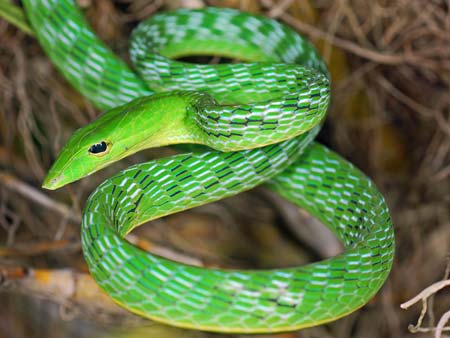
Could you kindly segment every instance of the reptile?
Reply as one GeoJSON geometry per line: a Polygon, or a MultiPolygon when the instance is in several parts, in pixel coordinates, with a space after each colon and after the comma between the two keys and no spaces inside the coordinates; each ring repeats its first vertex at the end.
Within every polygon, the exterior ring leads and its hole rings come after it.
{"type": "Polygon", "coordinates": [[[133,68],[116,56],[95,34],[73,0],[24,0],[24,5],[33,28],[45,52],[71,85],[104,113],[94,121],[76,131],[62,149],[43,183],[45,189],[56,189],[89,175],[112,163],[143,149],[183,143],[198,145],[185,153],[131,166],[111,177],[97,187],[85,203],[81,227],[82,249],[91,274],[101,288],[119,304],[132,312],[156,321],[179,327],[209,331],[252,333],[290,331],[326,323],[345,316],[366,304],[382,286],[390,271],[394,255],[394,233],[388,208],[383,197],[369,178],[347,161],[314,140],[326,115],[330,98],[330,78],[324,62],[312,44],[289,27],[269,18],[226,8],[181,9],[157,14],[139,24],[132,34],[130,52],[133,68]],[[344,245],[345,251],[337,256],[303,266],[263,270],[239,270],[198,267],[180,263],[143,251],[126,241],[125,236],[137,226],[154,219],[237,194],[261,184],[306,211],[328,226],[344,245]],[[184,62],[179,59],[193,55],[217,55],[241,61],[237,63],[207,65],[184,62]]]}

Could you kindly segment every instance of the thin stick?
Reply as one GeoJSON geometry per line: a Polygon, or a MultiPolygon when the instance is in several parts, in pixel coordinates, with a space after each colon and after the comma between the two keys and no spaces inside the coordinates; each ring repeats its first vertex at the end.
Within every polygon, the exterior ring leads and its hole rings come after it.
{"type": "Polygon", "coordinates": [[[62,203],[56,201],[34,188],[11,175],[3,171],[0,171],[0,184],[4,185],[7,188],[18,193],[23,196],[41,205],[46,208],[50,209],[57,212],[62,215],[74,222],[81,223],[81,215],[77,213],[72,210],[66,205],[62,203]]]}
{"type": "Polygon", "coordinates": [[[442,332],[443,332],[445,328],[445,324],[450,320],[450,311],[447,311],[447,312],[443,314],[438,323],[437,328],[436,326],[435,338],[441,338],[442,336],[442,332]]]}
{"type": "Polygon", "coordinates": [[[433,294],[437,292],[445,287],[450,286],[450,279],[446,280],[445,280],[437,282],[433,284],[426,288],[417,295],[408,301],[401,304],[400,307],[403,309],[407,309],[419,301],[425,299],[429,297],[433,294]]]}
{"type": "Polygon", "coordinates": [[[403,54],[381,53],[375,50],[367,49],[360,46],[350,41],[334,36],[332,36],[328,33],[314,27],[304,22],[295,19],[287,13],[283,13],[280,18],[301,32],[307,34],[312,37],[324,39],[328,41],[332,44],[351,53],[372,61],[383,64],[394,65],[417,62],[417,57],[409,54],[403,54]]]}

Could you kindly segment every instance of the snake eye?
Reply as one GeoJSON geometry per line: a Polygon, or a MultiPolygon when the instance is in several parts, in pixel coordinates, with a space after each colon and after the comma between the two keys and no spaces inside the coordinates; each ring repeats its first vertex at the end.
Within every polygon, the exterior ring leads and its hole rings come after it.
{"type": "Polygon", "coordinates": [[[105,141],[101,141],[101,142],[95,144],[90,147],[88,151],[92,154],[96,156],[101,156],[105,155],[108,151],[109,150],[109,146],[105,141]]]}

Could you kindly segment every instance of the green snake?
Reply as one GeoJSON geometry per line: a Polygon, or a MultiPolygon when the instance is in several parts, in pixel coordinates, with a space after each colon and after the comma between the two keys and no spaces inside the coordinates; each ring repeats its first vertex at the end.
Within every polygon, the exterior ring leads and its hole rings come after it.
{"type": "Polygon", "coordinates": [[[68,81],[97,107],[106,111],[94,122],[76,131],[63,148],[43,184],[44,188],[55,189],[77,180],[142,149],[180,143],[203,144],[191,152],[132,166],[103,182],[91,195],[85,205],[81,227],[82,249],[92,275],[102,289],[119,304],[133,312],[153,320],[180,327],[222,332],[273,332],[294,330],[329,322],[351,313],[369,301],[384,283],[390,271],[394,254],[394,235],[388,208],[383,198],[371,181],[352,165],[314,140],[326,113],[330,95],[328,70],[312,45],[293,30],[271,19],[226,8],[183,9],[155,15],[138,26],[133,32],[130,52],[134,70],[118,58],[97,38],[72,0],[25,0],[24,4],[33,27],[46,53],[68,81]],[[266,270],[239,270],[209,269],[182,264],[142,251],[123,239],[132,229],[149,220],[217,200],[263,184],[269,189],[309,212],[329,227],[344,244],[345,252],[333,258],[300,267],[266,270]],[[173,60],[190,55],[219,55],[244,61],[236,64],[198,65],[173,60]]]}

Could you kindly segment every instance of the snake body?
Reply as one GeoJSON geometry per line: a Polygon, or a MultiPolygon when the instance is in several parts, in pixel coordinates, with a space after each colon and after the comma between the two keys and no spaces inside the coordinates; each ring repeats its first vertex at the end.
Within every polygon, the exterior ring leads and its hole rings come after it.
{"type": "Polygon", "coordinates": [[[384,199],[369,179],[353,166],[323,146],[313,141],[327,110],[329,98],[328,72],[316,50],[293,30],[273,20],[226,8],[184,9],[156,15],[141,24],[133,33],[130,53],[137,73],[114,55],[95,35],[71,0],[25,0],[25,6],[30,20],[45,51],[68,81],[98,107],[107,111],[95,121],[74,133],[61,152],[43,184],[45,188],[54,189],[84,177],[130,154],[145,148],[178,143],[199,143],[215,149],[201,150],[132,166],[105,181],[90,196],[84,209],[81,230],[83,252],[94,279],[115,301],[133,312],[158,321],[181,327],[223,332],[272,332],[293,330],[328,322],[349,314],[365,304],[382,286],[390,271],[394,252],[394,237],[389,212],[384,199]],[[200,268],[175,262],[144,252],[124,240],[124,236],[137,226],[149,220],[233,195],[262,183],[288,200],[314,215],[329,227],[345,245],[345,252],[333,258],[301,267],[251,271],[200,268]],[[242,60],[249,63],[214,65],[197,65],[170,60],[194,54],[221,55],[242,60]]]}

